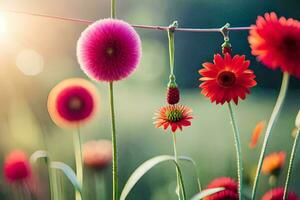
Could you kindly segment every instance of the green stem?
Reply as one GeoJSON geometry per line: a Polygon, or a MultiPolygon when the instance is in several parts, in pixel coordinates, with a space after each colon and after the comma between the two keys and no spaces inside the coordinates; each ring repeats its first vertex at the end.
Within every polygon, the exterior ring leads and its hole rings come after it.
{"type": "MultiPolygon", "coordinates": [[[[83,184],[83,176],[82,159],[81,141],[80,133],[80,129],[78,125],[77,129],[78,130],[74,132],[73,136],[74,148],[76,164],[76,172],[77,178],[82,188],[83,184]]],[[[82,200],[82,197],[80,193],[76,190],[75,197],[76,195],[76,200],[82,200]]]]}
{"type": "Polygon", "coordinates": [[[286,200],[288,195],[287,196],[288,192],[288,189],[291,176],[292,171],[293,169],[293,165],[297,148],[299,135],[300,129],[299,127],[297,130],[296,138],[295,136],[294,143],[292,149],[291,155],[290,159],[289,164],[287,175],[284,191],[284,194],[283,199],[286,200]]]}
{"type": "Polygon", "coordinates": [[[239,199],[242,199],[242,195],[243,187],[242,189],[243,183],[243,171],[242,156],[241,147],[240,136],[238,128],[236,123],[234,114],[230,103],[228,103],[228,107],[229,109],[231,122],[234,134],[235,145],[237,157],[237,163],[238,181],[239,189],[238,191],[239,195],[239,199]]]}
{"type": "MultiPolygon", "coordinates": [[[[178,168],[176,165],[176,175],[177,185],[176,190],[178,197],[179,200],[181,199],[181,193],[182,189],[181,191],[180,181],[179,178],[180,180],[179,175],[178,168]],[[178,193],[177,191],[178,188],[178,193]]],[[[173,147],[174,153],[175,161],[179,166],[178,159],[177,149],[176,140],[176,133],[171,133],[173,136],[173,147]]]]}
{"type": "Polygon", "coordinates": [[[111,0],[111,18],[116,18],[116,0],[111,0]]]}
{"type": "Polygon", "coordinates": [[[49,181],[50,193],[50,198],[51,200],[55,200],[55,192],[56,192],[54,188],[55,187],[53,179],[53,173],[52,173],[53,171],[50,166],[50,164],[51,162],[49,157],[46,157],[45,160],[47,166],[48,172],[49,181]]]}
{"type": "Polygon", "coordinates": [[[104,174],[101,174],[97,171],[95,171],[94,178],[95,187],[96,191],[95,190],[96,196],[96,200],[106,199],[106,187],[104,174]]]}
{"type": "Polygon", "coordinates": [[[115,118],[114,103],[113,86],[113,82],[110,82],[109,85],[110,103],[111,121],[112,144],[113,156],[112,164],[113,180],[113,200],[115,200],[119,199],[118,194],[118,171],[117,152],[117,144],[116,129],[115,118]]]}
{"type": "MultiPolygon", "coordinates": [[[[173,75],[174,73],[174,54],[175,50],[174,45],[174,30],[168,29],[168,36],[169,50],[169,54],[170,70],[170,74],[173,75]]],[[[174,21],[173,25],[175,23],[174,21]]]]}
{"type": "Polygon", "coordinates": [[[289,75],[288,73],[284,73],[280,90],[279,95],[269,121],[264,139],[260,156],[258,164],[255,178],[252,193],[252,198],[250,199],[254,200],[256,196],[258,181],[258,180],[260,176],[262,165],[266,151],[268,144],[269,138],[271,137],[272,129],[278,117],[286,95],[288,87],[289,79],[289,75]]]}
{"type": "Polygon", "coordinates": [[[54,200],[59,200],[58,184],[57,177],[57,173],[55,169],[51,168],[51,173],[53,185],[53,190],[54,198],[53,196],[54,200]]]}

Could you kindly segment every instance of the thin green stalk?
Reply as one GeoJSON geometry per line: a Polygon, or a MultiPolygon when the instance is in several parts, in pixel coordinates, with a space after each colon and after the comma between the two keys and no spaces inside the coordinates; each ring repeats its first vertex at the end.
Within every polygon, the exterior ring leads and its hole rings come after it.
{"type": "MultiPolygon", "coordinates": [[[[74,131],[73,138],[74,145],[74,149],[76,164],[76,172],[77,178],[82,188],[83,184],[83,176],[82,159],[82,155],[81,142],[80,129],[78,126],[76,131],[74,131]]],[[[76,190],[75,197],[76,195],[76,200],[82,200],[82,197],[80,193],[76,190]]]]}
{"type": "Polygon", "coordinates": [[[267,126],[266,133],[264,139],[260,156],[258,164],[255,178],[252,193],[252,198],[250,199],[254,200],[256,196],[257,190],[258,180],[260,176],[262,165],[266,151],[268,144],[269,139],[271,136],[272,130],[275,123],[278,117],[286,95],[288,87],[289,79],[289,74],[284,72],[282,82],[278,98],[277,99],[276,103],[267,126]]]}
{"type": "Polygon", "coordinates": [[[111,18],[116,18],[116,0],[111,0],[111,18]]]}
{"type": "Polygon", "coordinates": [[[53,171],[50,166],[50,164],[51,162],[49,157],[46,157],[45,160],[46,166],[47,164],[48,176],[49,180],[50,194],[50,198],[51,200],[55,200],[55,192],[56,192],[54,188],[55,187],[53,179],[53,173],[52,173],[53,171]]]}
{"type": "Polygon", "coordinates": [[[283,199],[286,200],[288,195],[287,195],[288,193],[288,189],[291,176],[291,174],[293,169],[293,165],[295,157],[296,151],[298,145],[298,141],[300,129],[299,127],[297,130],[296,138],[295,136],[294,143],[292,149],[291,155],[290,159],[289,164],[287,175],[284,191],[284,194],[283,199]]]}
{"type": "Polygon", "coordinates": [[[239,199],[242,199],[242,195],[243,187],[242,189],[243,183],[243,171],[242,156],[241,147],[240,136],[238,128],[236,123],[234,114],[230,103],[228,103],[228,107],[229,109],[231,122],[234,134],[235,145],[237,157],[237,163],[238,181],[239,189],[238,191],[239,195],[239,199]]]}
{"type": "Polygon", "coordinates": [[[55,169],[51,168],[50,170],[51,170],[52,181],[53,185],[53,191],[54,197],[53,195],[54,200],[59,200],[58,185],[57,177],[57,173],[55,169]]]}
{"type": "Polygon", "coordinates": [[[175,47],[174,38],[174,31],[175,30],[171,29],[177,27],[177,21],[175,21],[169,26],[171,27],[167,30],[168,34],[169,53],[170,70],[170,74],[173,75],[174,73],[174,56],[175,50],[174,45],[175,47]]]}
{"type": "MultiPolygon", "coordinates": [[[[179,166],[178,159],[177,149],[176,140],[176,133],[171,133],[173,136],[173,147],[174,153],[175,161],[179,166]]],[[[176,173],[177,185],[178,193],[177,192],[178,198],[179,200],[181,199],[181,195],[182,189],[181,191],[181,186],[180,182],[179,177],[178,167],[176,167],[176,173]]]]}
{"type": "Polygon", "coordinates": [[[95,190],[96,196],[96,200],[106,199],[106,192],[105,185],[106,187],[105,180],[104,174],[99,174],[99,172],[95,171],[94,176],[94,181],[96,192],[95,190]]]}
{"type": "Polygon", "coordinates": [[[116,129],[115,118],[114,103],[113,86],[113,82],[110,82],[109,85],[110,103],[111,121],[112,144],[113,156],[112,164],[113,180],[113,200],[115,200],[119,199],[118,192],[118,170],[117,145],[116,129]]]}

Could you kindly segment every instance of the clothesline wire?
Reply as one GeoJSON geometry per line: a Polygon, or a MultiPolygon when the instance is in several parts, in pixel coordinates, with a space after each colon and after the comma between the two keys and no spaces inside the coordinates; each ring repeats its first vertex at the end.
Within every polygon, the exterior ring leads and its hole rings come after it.
{"type": "MultiPolygon", "coordinates": [[[[10,13],[21,14],[25,15],[41,17],[66,21],[75,22],[85,24],[90,24],[94,22],[95,21],[82,19],[75,18],[71,18],[53,15],[52,15],[37,13],[23,11],[13,10],[0,10],[0,11],[10,13]]],[[[174,31],[187,32],[221,32],[221,28],[175,28],[174,31]]],[[[148,29],[156,30],[165,31],[167,30],[171,27],[167,26],[159,26],[153,25],[155,26],[149,25],[141,25],[131,24],[134,28],[148,29]]],[[[230,31],[245,31],[250,30],[251,27],[231,27],[227,29],[230,31]]]]}

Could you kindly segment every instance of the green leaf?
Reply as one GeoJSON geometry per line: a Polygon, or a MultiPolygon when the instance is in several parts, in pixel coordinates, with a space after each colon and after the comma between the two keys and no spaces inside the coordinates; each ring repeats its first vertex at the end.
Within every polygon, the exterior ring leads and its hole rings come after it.
{"type": "Polygon", "coordinates": [[[46,151],[42,150],[37,150],[39,151],[36,151],[32,154],[30,158],[30,162],[33,163],[37,162],[37,160],[41,159],[45,159],[46,164],[48,160],[48,153],[46,151]]]}
{"type": "Polygon", "coordinates": [[[190,199],[192,200],[199,200],[211,195],[219,192],[224,190],[226,188],[218,187],[220,188],[215,188],[203,190],[203,191],[195,195],[190,199]]]}
{"type": "MultiPolygon", "coordinates": [[[[127,196],[132,189],[143,176],[151,169],[155,166],[163,162],[170,161],[171,161],[175,164],[178,169],[180,179],[181,183],[183,186],[183,193],[185,194],[184,188],[181,171],[180,170],[178,167],[178,165],[175,160],[174,156],[164,155],[160,155],[162,156],[157,156],[146,161],[142,164],[135,170],[127,181],[122,191],[120,198],[120,200],[125,200],[127,196]]],[[[184,194],[184,198],[185,200],[185,196],[184,194]]]]}
{"type": "Polygon", "coordinates": [[[197,169],[197,165],[195,161],[191,158],[186,156],[179,156],[179,160],[185,161],[189,162],[193,165],[197,181],[199,192],[201,192],[201,184],[199,176],[197,169]]]}
{"type": "Polygon", "coordinates": [[[53,168],[57,170],[59,170],[65,174],[65,175],[69,180],[72,184],[76,191],[77,190],[82,196],[82,189],[81,185],[77,179],[76,176],[75,172],[73,171],[71,167],[66,164],[62,162],[51,162],[51,168],[53,168]]]}

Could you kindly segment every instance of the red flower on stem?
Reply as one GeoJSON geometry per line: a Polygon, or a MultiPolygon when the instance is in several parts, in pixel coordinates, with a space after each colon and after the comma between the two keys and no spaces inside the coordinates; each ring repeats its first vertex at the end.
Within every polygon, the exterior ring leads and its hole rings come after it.
{"type": "Polygon", "coordinates": [[[245,60],[245,56],[236,55],[232,58],[227,52],[223,58],[220,54],[215,54],[213,63],[207,62],[203,64],[204,68],[199,70],[199,74],[203,76],[199,80],[204,82],[198,86],[202,89],[201,93],[207,97],[210,98],[211,102],[216,102],[216,104],[223,104],[232,100],[238,105],[238,98],[242,99],[246,99],[246,94],[250,94],[250,88],[256,86],[255,76],[252,70],[249,70],[250,61],[245,60]]]}
{"type": "Polygon", "coordinates": [[[297,20],[291,18],[287,19],[283,17],[278,18],[276,14],[273,12],[271,13],[267,13],[263,16],[259,16],[256,21],[256,24],[251,27],[250,34],[248,39],[252,50],[252,54],[258,57],[258,59],[268,67],[272,69],[282,68],[280,69],[284,72],[286,72],[300,78],[300,59],[299,61],[300,53],[300,22],[297,20]]]}

